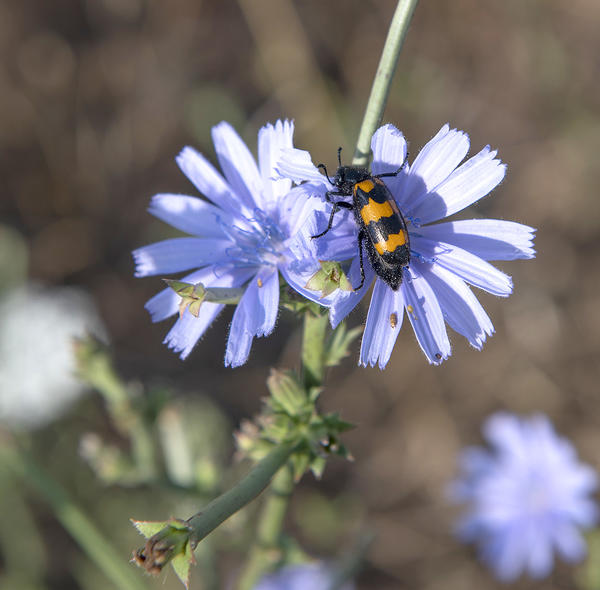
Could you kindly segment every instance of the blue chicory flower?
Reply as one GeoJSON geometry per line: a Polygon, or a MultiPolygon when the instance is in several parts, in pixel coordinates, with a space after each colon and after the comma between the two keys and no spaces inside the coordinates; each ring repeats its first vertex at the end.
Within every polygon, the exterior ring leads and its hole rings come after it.
{"type": "MultiPolygon", "coordinates": [[[[334,580],[334,571],[329,567],[322,563],[306,563],[304,564],[287,566],[274,573],[265,576],[255,585],[253,590],[329,590],[334,580]]],[[[355,585],[349,582],[342,586],[340,590],[353,590],[355,585]]]]}
{"type": "MultiPolygon", "coordinates": [[[[258,136],[258,166],[247,147],[232,127],[224,121],[212,129],[212,138],[224,177],[201,154],[189,147],[184,148],[176,160],[183,173],[208,200],[177,194],[158,194],[153,197],[149,209],[150,213],[191,236],[169,239],[133,251],[137,277],[171,274],[195,269],[181,281],[210,287],[245,288],[233,316],[226,350],[225,365],[235,367],[247,361],[253,337],[270,335],[275,325],[279,302],[279,271],[289,284],[303,294],[307,278],[306,269],[318,264],[304,246],[314,228],[313,211],[323,207],[321,201],[293,188],[290,180],[277,178],[274,168],[282,150],[293,147],[293,123],[278,121],[260,128],[258,136]]],[[[196,318],[188,309],[179,317],[165,338],[165,343],[183,358],[187,357],[197,342],[225,305],[204,301],[196,318]]],[[[180,299],[172,289],[167,288],[149,300],[145,306],[156,323],[177,313],[180,299]]]]}
{"type": "Polygon", "coordinates": [[[582,559],[586,552],[585,542],[578,529],[592,527],[598,522],[598,506],[590,496],[597,489],[598,477],[592,468],[579,462],[574,448],[570,442],[557,434],[547,416],[538,415],[525,419],[506,413],[496,413],[485,422],[483,433],[493,449],[489,451],[480,447],[469,448],[463,451],[460,458],[461,475],[450,490],[454,500],[468,505],[468,510],[459,523],[457,534],[464,541],[478,543],[481,558],[502,581],[514,580],[524,571],[536,579],[549,575],[553,566],[554,549],[568,562],[576,562],[582,559]]]}
{"type": "MultiPolygon", "coordinates": [[[[474,219],[434,223],[461,210],[485,196],[504,179],[506,166],[496,159],[496,152],[488,146],[462,164],[469,148],[469,137],[445,124],[437,135],[424,146],[411,165],[405,164],[397,176],[383,178],[408,224],[411,252],[410,265],[403,269],[403,283],[396,292],[375,275],[366,255],[364,261],[366,279],[363,288],[353,292],[337,291],[330,304],[330,316],[333,327],[346,317],[368,291],[371,284],[375,281],[360,352],[360,364],[385,368],[400,330],[405,308],[420,346],[431,364],[439,364],[452,353],[445,322],[466,338],[478,350],[494,330],[491,320],[469,287],[473,285],[495,295],[506,297],[513,291],[511,278],[490,264],[488,260],[509,260],[533,257],[533,228],[515,222],[491,219],[474,219]]],[[[315,256],[320,260],[352,260],[348,276],[354,286],[360,283],[356,225],[351,211],[338,212],[332,231],[315,240],[315,256]]],[[[277,168],[280,175],[306,184],[300,185],[307,194],[324,196],[326,191],[335,190],[328,180],[313,164],[308,152],[297,149],[285,149],[277,168]]],[[[394,172],[405,162],[407,151],[405,137],[392,124],[380,128],[373,136],[371,145],[373,154],[372,171],[373,175],[394,172]]],[[[326,228],[328,215],[318,212],[319,232],[326,228]]],[[[313,292],[311,298],[320,302],[319,294],[313,292]]]]}

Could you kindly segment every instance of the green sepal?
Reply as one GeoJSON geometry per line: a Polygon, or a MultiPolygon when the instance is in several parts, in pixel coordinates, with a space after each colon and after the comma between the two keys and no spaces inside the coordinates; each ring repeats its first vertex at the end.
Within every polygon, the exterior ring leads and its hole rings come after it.
{"type": "Polygon", "coordinates": [[[187,590],[189,587],[191,567],[195,563],[194,555],[190,543],[188,542],[185,547],[184,552],[177,555],[171,560],[171,564],[175,573],[187,590]]]}
{"type": "Polygon", "coordinates": [[[187,589],[188,588],[190,566],[194,563],[193,552],[194,545],[190,543],[190,537],[192,530],[186,522],[178,519],[171,519],[167,521],[154,522],[150,521],[136,521],[132,519],[131,521],[139,532],[147,539],[145,546],[134,552],[132,559],[137,565],[143,568],[149,573],[155,575],[161,572],[166,564],[171,563],[177,575],[187,589]]]}
{"type": "Polygon", "coordinates": [[[338,289],[351,292],[354,290],[340,263],[333,261],[320,261],[321,268],[310,277],[305,286],[307,289],[321,292],[320,298],[324,298],[338,289]]]}
{"type": "Polygon", "coordinates": [[[323,456],[317,456],[310,462],[310,469],[316,479],[321,479],[323,473],[325,468],[326,462],[326,458],[323,456]]]}
{"type": "Polygon", "coordinates": [[[312,406],[306,392],[293,372],[289,371],[285,372],[279,371],[273,369],[267,380],[267,386],[271,395],[267,402],[274,412],[280,412],[286,414],[291,417],[303,414],[308,410],[310,413],[312,406]]]}
{"type": "Polygon", "coordinates": [[[193,284],[175,280],[167,279],[162,279],[175,293],[181,297],[181,301],[179,306],[180,318],[188,310],[193,316],[198,317],[201,306],[204,301],[223,304],[237,304],[244,292],[244,288],[234,288],[212,287],[207,288],[201,283],[193,284]]]}
{"type": "Polygon", "coordinates": [[[324,388],[320,387],[311,387],[308,392],[308,399],[312,405],[313,404],[314,404],[321,394],[324,388]]]}
{"type": "Polygon", "coordinates": [[[298,482],[309,467],[311,460],[310,454],[306,452],[301,452],[295,453],[291,456],[290,460],[292,467],[294,481],[298,482]]]}
{"type": "Polygon", "coordinates": [[[331,413],[322,417],[322,421],[324,425],[328,432],[338,434],[352,429],[357,426],[340,418],[338,413],[331,413]]]}
{"type": "Polygon", "coordinates": [[[139,521],[132,519],[129,520],[143,537],[149,538],[159,532],[169,524],[169,521],[139,521]]]}
{"type": "Polygon", "coordinates": [[[323,389],[317,386],[306,388],[294,372],[272,370],[267,383],[271,395],[266,399],[262,413],[251,422],[244,421],[235,436],[238,451],[255,461],[259,461],[272,450],[273,446],[295,442],[298,446],[290,458],[294,478],[297,482],[307,470],[311,470],[317,479],[322,476],[328,456],[335,455],[351,458],[346,449],[339,444],[339,435],[354,426],[340,419],[336,413],[321,415],[316,408],[316,402],[323,389]]]}

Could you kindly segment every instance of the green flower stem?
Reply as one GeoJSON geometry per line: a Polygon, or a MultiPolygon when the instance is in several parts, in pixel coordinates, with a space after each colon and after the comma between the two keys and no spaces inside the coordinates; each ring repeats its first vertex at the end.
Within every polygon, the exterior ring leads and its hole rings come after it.
{"type": "Polygon", "coordinates": [[[147,585],[129,565],[123,555],[118,554],[111,545],[102,535],[84,513],[72,502],[67,493],[61,486],[38,467],[28,455],[15,449],[5,447],[1,452],[0,456],[3,462],[20,477],[36,489],[52,508],[57,519],[76,541],[82,549],[111,582],[111,586],[120,590],[147,590],[147,585]]]}
{"type": "Polygon", "coordinates": [[[249,558],[241,575],[238,585],[238,590],[251,590],[264,572],[270,569],[282,557],[279,550],[281,533],[290,497],[294,488],[294,482],[291,468],[287,467],[279,471],[275,477],[269,491],[269,495],[262,510],[257,529],[256,539],[252,547],[249,558]]]}
{"type": "Polygon", "coordinates": [[[392,19],[373,84],[362,123],[353,160],[353,166],[367,166],[369,158],[371,137],[381,122],[392,80],[402,46],[408,30],[412,16],[418,0],[399,0],[396,10],[392,19]]]}
{"type": "Polygon", "coordinates": [[[302,358],[304,385],[308,388],[321,385],[324,377],[325,363],[325,340],[328,324],[328,315],[317,313],[307,310],[304,315],[303,341],[302,358]]]}
{"type": "Polygon", "coordinates": [[[259,495],[267,486],[275,474],[287,461],[298,445],[297,441],[277,446],[263,459],[235,486],[211,502],[200,512],[189,519],[187,523],[191,530],[190,541],[193,547],[224,521],[259,495]]]}
{"type": "MultiPolygon", "coordinates": [[[[279,550],[282,530],[290,498],[294,488],[293,471],[288,467],[277,472],[258,520],[256,538],[238,584],[238,590],[251,590],[262,574],[271,569],[281,557],[279,550]]],[[[304,318],[302,357],[303,377],[306,388],[321,386],[324,377],[325,365],[325,345],[328,322],[328,315],[305,310],[304,318]]]]}

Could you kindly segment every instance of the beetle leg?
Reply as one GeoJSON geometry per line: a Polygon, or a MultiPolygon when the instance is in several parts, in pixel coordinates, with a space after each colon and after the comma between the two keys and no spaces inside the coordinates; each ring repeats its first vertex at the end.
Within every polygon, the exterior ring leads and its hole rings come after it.
{"type": "Polygon", "coordinates": [[[333,203],[332,199],[331,201],[331,196],[345,196],[344,193],[336,191],[327,191],[325,194],[325,198],[327,202],[333,203]]]}
{"type": "Polygon", "coordinates": [[[334,216],[335,214],[340,208],[353,209],[353,205],[349,203],[343,201],[333,202],[333,205],[328,224],[327,228],[322,232],[316,235],[311,236],[312,239],[318,238],[326,234],[332,227],[334,216]]]}

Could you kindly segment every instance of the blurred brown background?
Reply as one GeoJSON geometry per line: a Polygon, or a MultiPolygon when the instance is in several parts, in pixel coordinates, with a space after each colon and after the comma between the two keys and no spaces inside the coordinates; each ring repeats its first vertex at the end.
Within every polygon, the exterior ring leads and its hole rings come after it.
{"type": "MultiPolygon", "coordinates": [[[[330,558],[352,545],[351,537],[367,529],[377,533],[358,588],[445,590],[502,588],[450,534],[455,512],[444,501],[445,487],[455,473],[455,457],[460,446],[480,442],[480,422],[494,409],[549,413],[559,431],[573,439],[583,459],[600,469],[600,410],[598,399],[600,332],[600,165],[600,3],[596,0],[461,0],[420,3],[403,50],[384,119],[404,130],[413,155],[446,122],[470,133],[473,154],[489,142],[509,165],[507,177],[493,195],[465,214],[517,220],[539,229],[536,260],[500,264],[515,280],[515,294],[506,301],[480,294],[497,332],[480,353],[454,334],[452,358],[439,368],[429,367],[406,324],[386,371],[357,369],[358,343],[342,366],[330,372],[322,403],[360,426],[345,437],[356,463],[330,462],[321,484],[306,476],[295,497],[289,526],[309,553],[330,558]]],[[[169,383],[183,391],[207,393],[229,417],[232,427],[258,410],[268,366],[296,366],[299,337],[292,315],[282,314],[273,336],[255,342],[248,365],[227,371],[222,365],[230,312],[223,314],[184,364],[161,344],[171,322],[152,325],[142,304],[162,286],[158,279],[134,280],[130,250],[174,234],[144,211],[152,195],[159,192],[196,193],[173,162],[182,145],[194,145],[214,161],[209,129],[224,118],[233,124],[255,152],[257,128],[280,117],[296,119],[296,146],[311,150],[314,160],[333,164],[338,144],[351,153],[395,1],[242,0],[235,2],[209,0],[5,0],[0,5],[0,207],[2,231],[17,230],[27,246],[28,275],[48,285],[78,285],[91,293],[107,326],[118,367],[126,378],[169,383]]],[[[136,491],[100,487],[76,452],[81,432],[102,429],[101,407],[91,399],[58,424],[34,434],[43,459],[104,530],[112,532],[125,557],[139,540],[125,516],[160,519],[176,512],[168,498],[157,509],[147,495],[143,511],[136,491]]],[[[44,589],[106,588],[100,573],[73,576],[72,561],[86,560],[42,503],[32,499],[43,535],[44,589]]],[[[572,588],[572,571],[560,567],[549,581],[516,583],[513,588],[572,588]]],[[[10,244],[1,255],[4,284],[19,280],[10,244]]],[[[365,321],[365,307],[351,315],[351,324],[365,321]]],[[[193,572],[193,587],[200,587],[202,572],[193,572]]],[[[148,582],[148,587],[165,588],[163,579],[148,582]]],[[[178,586],[169,573],[166,588],[178,586]]]]}

